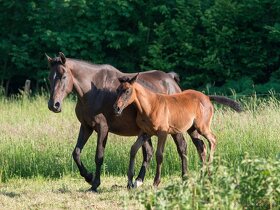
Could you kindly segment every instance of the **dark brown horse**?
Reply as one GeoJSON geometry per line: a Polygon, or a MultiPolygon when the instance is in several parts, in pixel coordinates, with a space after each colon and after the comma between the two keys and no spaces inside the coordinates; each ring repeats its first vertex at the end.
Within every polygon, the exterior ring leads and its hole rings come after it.
{"type": "MultiPolygon", "coordinates": [[[[109,65],[97,65],[79,60],[66,58],[63,53],[59,53],[59,57],[51,58],[46,54],[50,68],[49,76],[51,91],[48,106],[50,110],[56,113],[61,112],[63,99],[73,90],[77,95],[78,100],[76,106],[76,115],[81,124],[76,146],[73,152],[73,157],[79,169],[80,173],[88,183],[92,185],[91,189],[96,191],[100,183],[101,166],[103,162],[104,152],[107,140],[108,132],[124,136],[139,136],[140,130],[136,123],[136,110],[134,106],[129,106],[123,113],[121,117],[118,117],[114,114],[113,105],[117,97],[116,90],[119,85],[118,77],[136,75],[134,74],[126,74],[109,65]],[[87,171],[80,158],[81,151],[94,130],[97,132],[97,147],[95,157],[96,169],[95,176],[87,171]]],[[[176,93],[181,91],[178,85],[174,79],[176,75],[154,70],[140,73],[138,80],[142,85],[155,92],[164,93],[176,93]]],[[[145,172],[153,153],[150,137],[143,145],[143,162],[137,179],[140,183],[144,180],[145,172]]],[[[186,143],[182,134],[176,134],[172,136],[176,144],[178,152],[182,161],[182,175],[186,174],[186,143]]],[[[204,148],[203,143],[199,143],[195,142],[199,153],[204,148]]]]}
{"type": "MultiPolygon", "coordinates": [[[[165,145],[167,134],[177,134],[187,132],[194,138],[193,133],[198,133],[208,140],[210,148],[210,154],[208,160],[208,165],[212,162],[214,153],[216,146],[216,138],[210,128],[212,118],[214,109],[210,99],[229,106],[237,111],[241,111],[239,104],[232,100],[224,97],[208,96],[200,92],[193,90],[187,90],[180,93],[170,94],[172,95],[154,93],[136,82],[138,75],[130,79],[126,77],[119,78],[120,83],[121,83],[117,90],[118,94],[118,97],[114,105],[114,109],[116,114],[121,116],[121,113],[126,110],[125,108],[133,103],[137,108],[137,114],[136,123],[141,128],[142,132],[146,134],[150,137],[155,134],[158,138],[158,141],[156,155],[157,166],[155,179],[154,180],[154,186],[158,186],[160,182],[161,166],[163,158],[163,152],[165,145]]],[[[131,148],[131,156],[128,174],[128,185],[131,185],[133,177],[135,155],[140,147],[145,143],[146,139],[140,136],[131,148]]],[[[205,163],[206,153],[206,149],[203,147],[203,164],[205,163]]],[[[198,141],[200,141],[197,136],[196,137],[198,141]]]]}

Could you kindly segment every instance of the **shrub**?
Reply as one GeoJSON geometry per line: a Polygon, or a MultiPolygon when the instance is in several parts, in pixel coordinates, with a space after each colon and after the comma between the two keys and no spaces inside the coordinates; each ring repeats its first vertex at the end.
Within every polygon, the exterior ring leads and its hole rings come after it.
{"type": "Polygon", "coordinates": [[[220,165],[214,168],[211,177],[207,176],[201,176],[197,174],[192,174],[187,180],[182,182],[177,180],[170,183],[167,187],[157,190],[134,194],[140,202],[144,205],[146,209],[230,209],[276,209],[280,204],[280,160],[262,159],[255,158],[251,159],[246,156],[237,169],[229,166],[224,166],[227,164],[220,165]]]}

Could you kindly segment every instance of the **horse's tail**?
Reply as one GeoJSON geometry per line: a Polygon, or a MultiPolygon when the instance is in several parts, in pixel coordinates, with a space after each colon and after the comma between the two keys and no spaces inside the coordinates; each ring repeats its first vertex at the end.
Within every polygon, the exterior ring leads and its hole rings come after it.
{"type": "Polygon", "coordinates": [[[230,107],[236,111],[241,113],[242,109],[241,105],[237,102],[233,100],[226,97],[222,96],[209,95],[210,100],[212,100],[220,104],[222,104],[230,107]]]}
{"type": "Polygon", "coordinates": [[[171,71],[173,72],[168,72],[169,75],[171,75],[171,77],[175,80],[178,85],[180,81],[180,79],[179,75],[175,72],[171,71]]]}

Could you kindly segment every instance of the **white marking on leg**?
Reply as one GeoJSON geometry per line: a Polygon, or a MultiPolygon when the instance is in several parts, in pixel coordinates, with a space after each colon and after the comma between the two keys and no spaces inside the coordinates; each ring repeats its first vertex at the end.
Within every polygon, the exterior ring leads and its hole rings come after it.
{"type": "Polygon", "coordinates": [[[134,184],[134,188],[137,188],[141,186],[142,184],[143,186],[143,182],[139,180],[136,180],[134,184]]]}

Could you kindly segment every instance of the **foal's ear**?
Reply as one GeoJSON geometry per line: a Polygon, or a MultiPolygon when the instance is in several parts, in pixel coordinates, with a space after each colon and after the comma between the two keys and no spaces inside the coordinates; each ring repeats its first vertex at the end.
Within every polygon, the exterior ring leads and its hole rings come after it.
{"type": "Polygon", "coordinates": [[[139,73],[137,73],[137,75],[130,79],[129,83],[132,84],[136,81],[139,75],[139,73]]]}
{"type": "Polygon", "coordinates": [[[124,76],[125,77],[119,77],[118,79],[120,83],[128,82],[129,80],[129,78],[124,76]]]}
{"type": "Polygon", "coordinates": [[[65,55],[61,52],[59,52],[59,56],[62,63],[64,65],[66,61],[66,59],[65,55]]]}
{"type": "Polygon", "coordinates": [[[53,62],[52,61],[52,58],[50,57],[45,53],[45,55],[49,63],[53,62]]]}

